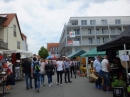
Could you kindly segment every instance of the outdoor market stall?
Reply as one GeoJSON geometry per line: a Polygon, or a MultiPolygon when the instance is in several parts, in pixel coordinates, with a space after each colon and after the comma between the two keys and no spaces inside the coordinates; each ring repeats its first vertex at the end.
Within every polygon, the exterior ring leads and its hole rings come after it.
{"type": "Polygon", "coordinates": [[[2,50],[3,54],[4,55],[6,59],[11,60],[13,65],[13,70],[14,74],[13,72],[15,79],[16,80],[22,80],[23,78],[22,74],[23,74],[22,70],[22,66],[21,61],[22,63],[21,59],[25,58],[29,57],[27,58],[32,57],[32,53],[27,51],[19,50],[2,50]]]}
{"type": "MultiPolygon", "coordinates": [[[[129,80],[128,73],[128,68],[129,70],[128,66],[129,62],[130,64],[129,53],[125,53],[127,52],[125,51],[130,49],[130,26],[128,26],[125,31],[124,31],[119,35],[116,37],[111,41],[107,43],[97,47],[97,50],[100,51],[105,51],[109,52],[108,55],[108,57],[112,57],[113,52],[112,54],[111,52],[120,50],[124,50],[124,55],[122,55],[122,59],[121,60],[125,62],[126,66],[125,65],[126,69],[125,68],[126,72],[126,73],[123,74],[124,79],[128,84],[129,85],[130,85],[129,81],[128,78],[129,80]]],[[[117,94],[122,96],[113,96],[116,97],[122,97],[123,93],[122,95],[123,92],[120,92],[117,94]]],[[[121,91],[123,91],[123,88],[115,88],[121,91]]],[[[113,92],[113,95],[116,95],[115,89],[113,92]]]]}

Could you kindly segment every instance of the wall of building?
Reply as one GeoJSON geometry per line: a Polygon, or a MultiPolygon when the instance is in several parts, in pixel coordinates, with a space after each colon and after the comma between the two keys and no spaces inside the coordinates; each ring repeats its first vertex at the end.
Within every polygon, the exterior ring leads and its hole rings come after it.
{"type": "Polygon", "coordinates": [[[4,28],[0,28],[0,39],[3,39],[4,41],[4,28]]]}
{"type": "Polygon", "coordinates": [[[23,45],[22,39],[19,28],[17,22],[16,17],[14,17],[8,26],[9,27],[4,27],[4,41],[7,42],[7,29],[8,31],[8,49],[13,50],[18,50],[17,47],[17,41],[21,42],[20,43],[20,48],[22,51],[22,43],[23,45]],[[14,28],[7,28],[10,27],[14,27],[15,24],[16,28],[16,38],[14,35],[14,28]]]}

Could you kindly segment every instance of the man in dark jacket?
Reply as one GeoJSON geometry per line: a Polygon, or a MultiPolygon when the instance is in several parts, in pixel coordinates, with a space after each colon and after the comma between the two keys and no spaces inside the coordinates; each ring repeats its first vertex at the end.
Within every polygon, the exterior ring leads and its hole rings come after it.
{"type": "Polygon", "coordinates": [[[32,85],[31,71],[31,60],[30,62],[28,58],[26,58],[22,65],[23,69],[24,74],[25,73],[26,84],[26,88],[28,91],[29,88],[33,88],[32,85]],[[29,82],[28,83],[28,81],[29,81],[29,82]]]}
{"type": "Polygon", "coordinates": [[[53,65],[51,60],[49,60],[47,64],[45,65],[46,75],[47,73],[49,87],[52,86],[52,75],[54,75],[54,65],[53,65]]]}

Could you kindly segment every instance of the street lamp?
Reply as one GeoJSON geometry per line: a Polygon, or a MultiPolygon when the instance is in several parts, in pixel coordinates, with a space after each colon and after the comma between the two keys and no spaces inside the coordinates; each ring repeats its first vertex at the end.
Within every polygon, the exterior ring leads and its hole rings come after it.
{"type": "Polygon", "coordinates": [[[7,50],[8,48],[8,28],[14,28],[12,27],[7,27],[7,50]]]}

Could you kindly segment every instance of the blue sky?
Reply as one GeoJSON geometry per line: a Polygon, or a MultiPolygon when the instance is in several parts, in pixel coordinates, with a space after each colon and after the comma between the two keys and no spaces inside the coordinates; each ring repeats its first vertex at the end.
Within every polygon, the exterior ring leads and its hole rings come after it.
{"type": "Polygon", "coordinates": [[[25,0],[0,0],[0,13],[17,13],[18,18],[22,32],[26,35],[28,40],[27,40],[29,47],[29,51],[32,51],[30,52],[38,54],[37,53],[41,46],[42,46],[46,47],[47,43],[52,42],[59,42],[59,41],[62,31],[64,24],[67,23],[70,17],[89,16],[130,16],[130,0],[25,0]]]}

